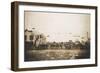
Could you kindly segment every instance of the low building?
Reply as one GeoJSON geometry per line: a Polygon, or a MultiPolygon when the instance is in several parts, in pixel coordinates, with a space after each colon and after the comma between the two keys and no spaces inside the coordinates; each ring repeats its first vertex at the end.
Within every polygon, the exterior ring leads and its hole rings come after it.
{"type": "Polygon", "coordinates": [[[40,45],[42,45],[46,44],[46,36],[44,34],[38,33],[35,31],[30,30],[26,29],[25,32],[25,45],[28,44],[30,45],[31,43],[34,44],[30,46],[37,47],[40,45]]]}

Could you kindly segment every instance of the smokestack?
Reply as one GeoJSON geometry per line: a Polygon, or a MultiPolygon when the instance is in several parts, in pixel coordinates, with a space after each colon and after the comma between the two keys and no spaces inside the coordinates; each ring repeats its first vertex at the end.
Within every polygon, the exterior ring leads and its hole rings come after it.
{"type": "Polygon", "coordinates": [[[87,41],[88,39],[88,31],[87,33],[87,41]]]}

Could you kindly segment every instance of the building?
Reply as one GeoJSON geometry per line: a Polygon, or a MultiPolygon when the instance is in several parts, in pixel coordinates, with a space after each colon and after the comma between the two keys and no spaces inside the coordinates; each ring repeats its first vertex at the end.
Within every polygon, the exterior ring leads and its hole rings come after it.
{"type": "Polygon", "coordinates": [[[25,32],[25,45],[29,46],[28,47],[32,46],[36,48],[37,47],[39,47],[39,45],[43,45],[46,44],[46,36],[45,35],[41,33],[37,33],[36,31],[32,30],[30,30],[26,29],[25,32]],[[30,44],[31,44],[31,45],[30,46],[30,44]]]}

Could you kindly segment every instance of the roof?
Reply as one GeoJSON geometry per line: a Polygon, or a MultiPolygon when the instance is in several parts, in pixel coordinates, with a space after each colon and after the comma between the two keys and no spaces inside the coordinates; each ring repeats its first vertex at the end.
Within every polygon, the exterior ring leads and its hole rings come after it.
{"type": "Polygon", "coordinates": [[[25,33],[26,31],[31,32],[33,31],[31,30],[25,29],[25,33]]]}

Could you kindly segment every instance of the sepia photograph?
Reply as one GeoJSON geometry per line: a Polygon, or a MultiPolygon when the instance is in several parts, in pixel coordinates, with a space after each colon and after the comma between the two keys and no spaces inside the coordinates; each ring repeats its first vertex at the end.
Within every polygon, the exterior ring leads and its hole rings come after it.
{"type": "Polygon", "coordinates": [[[97,66],[97,7],[95,6],[74,5],[64,4],[41,3],[29,2],[12,2],[11,5],[11,69],[14,71],[18,71],[37,70],[55,69],[66,68],[71,68],[84,67],[88,67],[97,66]]]}
{"type": "Polygon", "coordinates": [[[85,59],[90,58],[90,43],[91,39],[90,36],[90,14],[86,13],[85,14],[79,13],[70,13],[50,12],[44,12],[24,11],[24,15],[25,15],[24,19],[25,23],[24,34],[24,45],[25,49],[24,56],[24,61],[34,61],[51,60],[63,60],[80,59],[85,59]]]}

